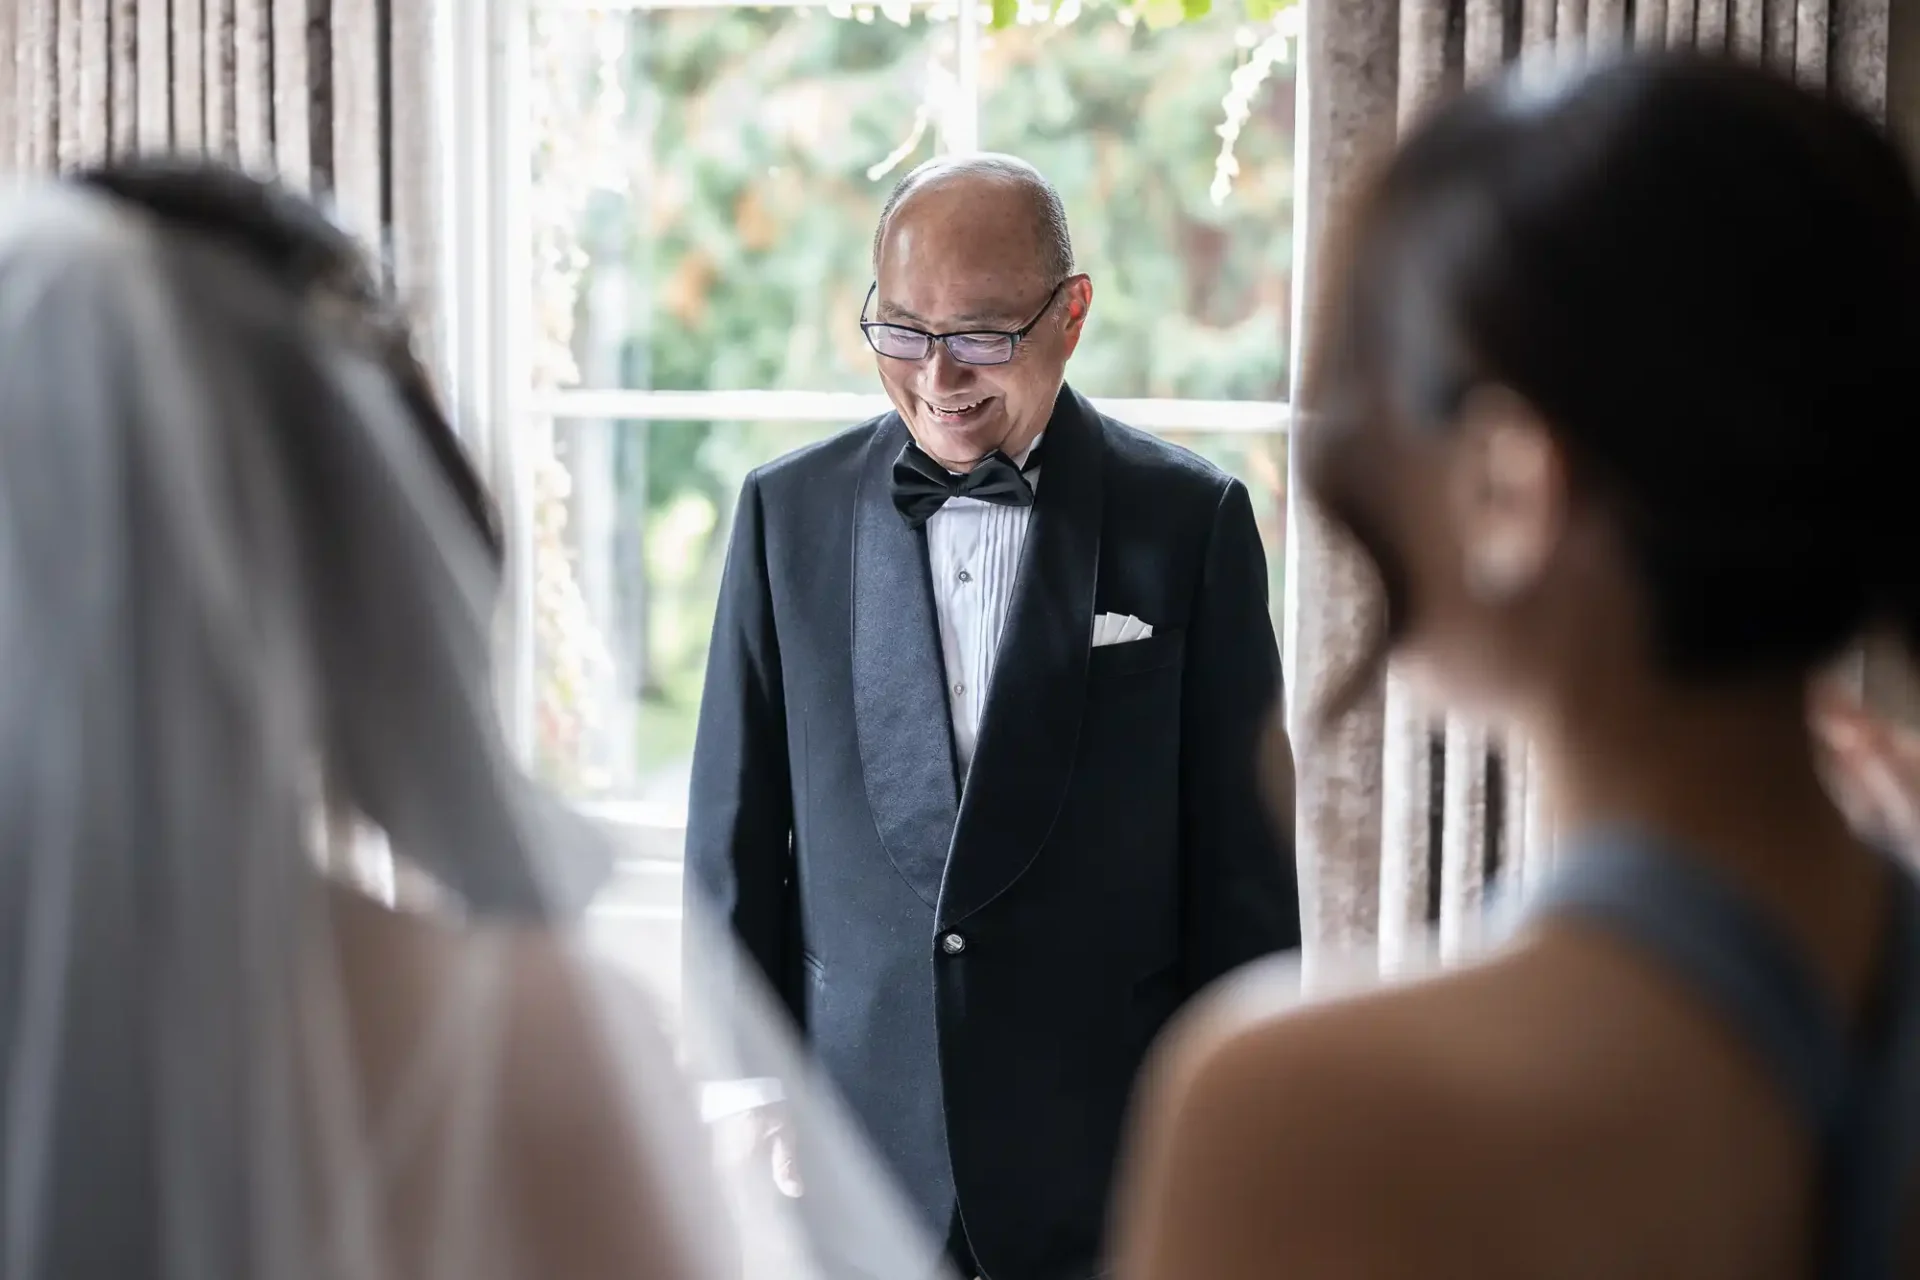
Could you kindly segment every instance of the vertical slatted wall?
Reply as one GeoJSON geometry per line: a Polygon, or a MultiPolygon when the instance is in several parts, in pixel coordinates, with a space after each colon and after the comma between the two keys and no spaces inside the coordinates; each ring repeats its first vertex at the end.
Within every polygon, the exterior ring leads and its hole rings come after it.
{"type": "Polygon", "coordinates": [[[217,156],[331,199],[343,221],[378,248],[411,304],[424,311],[431,300],[436,187],[431,96],[434,0],[0,0],[0,163],[18,173],[51,173],[115,157],[166,151],[217,156]]]}

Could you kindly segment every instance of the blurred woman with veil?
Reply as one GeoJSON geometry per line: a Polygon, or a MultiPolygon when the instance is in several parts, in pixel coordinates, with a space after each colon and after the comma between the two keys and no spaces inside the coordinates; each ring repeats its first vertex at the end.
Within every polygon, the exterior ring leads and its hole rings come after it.
{"type": "Polygon", "coordinates": [[[1807,719],[1809,679],[1869,629],[1894,628],[1920,645],[1920,534],[1910,497],[1920,333],[1920,196],[1894,145],[1854,111],[1734,63],[1633,58],[1476,88],[1417,127],[1363,195],[1319,325],[1298,456],[1310,493],[1378,571],[1385,603],[1378,643],[1350,687],[1376,679],[1386,654],[1453,710],[1524,728],[1544,764],[1564,849],[1504,944],[1456,971],[1301,1009],[1291,973],[1249,972],[1195,1014],[1159,1058],[1146,1093],[1133,1185],[1118,1218],[1126,1280],[1251,1280],[1255,1277],[1860,1277],[1914,1274],[1914,1175],[1920,1160],[1920,895],[1909,868],[1857,836],[1824,787],[1825,754],[1807,719]]]}
{"type": "Polygon", "coordinates": [[[857,1236],[886,1275],[932,1276],[936,1246],[917,1237],[827,1095],[812,1090],[778,1019],[760,1005],[704,1011],[729,1060],[686,1071],[780,1076],[830,1160],[809,1185],[804,1210],[715,1165],[672,1043],[640,996],[581,957],[569,933],[609,865],[589,830],[520,775],[495,721],[486,638],[499,567],[499,531],[399,327],[350,242],[307,205],[275,189],[219,170],[148,162],[0,198],[0,1045],[0,1280],[269,1280],[540,1276],[691,1280],[756,1273],[741,1241],[785,1237],[781,1278],[807,1276],[824,1249],[857,1236]],[[369,822],[441,889],[434,912],[398,912],[320,875],[312,831],[323,798],[334,813],[369,822]]]}

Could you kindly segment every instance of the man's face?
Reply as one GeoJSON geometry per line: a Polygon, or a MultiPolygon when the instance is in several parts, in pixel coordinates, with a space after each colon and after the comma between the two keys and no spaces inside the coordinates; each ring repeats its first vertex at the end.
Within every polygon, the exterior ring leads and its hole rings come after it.
{"type": "Polygon", "coordinates": [[[1081,334],[1091,290],[1084,276],[1061,282],[1047,278],[1030,203],[1017,189],[989,181],[957,179],[915,192],[896,209],[883,240],[870,319],[938,335],[990,331],[1015,333],[1036,320],[1005,364],[971,364],[956,360],[945,344],[935,343],[925,358],[915,361],[876,354],[877,369],[889,396],[921,448],[951,470],[964,471],[997,448],[1017,457],[1047,425],[1063,379],[1065,365],[1081,334]]]}

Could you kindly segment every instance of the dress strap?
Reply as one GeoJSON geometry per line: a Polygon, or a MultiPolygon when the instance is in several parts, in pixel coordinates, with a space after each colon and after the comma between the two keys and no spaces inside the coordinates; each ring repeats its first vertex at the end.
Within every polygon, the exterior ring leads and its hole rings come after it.
{"type": "Polygon", "coordinates": [[[1583,840],[1529,898],[1527,916],[1576,916],[1619,937],[1656,958],[1730,1021],[1765,1065],[1810,1131],[1823,1141],[1836,1132],[1852,1068],[1844,1034],[1835,1010],[1798,952],[1759,911],[1698,860],[1662,851],[1649,840],[1624,833],[1608,833],[1583,840]]]}
{"type": "Polygon", "coordinates": [[[1607,832],[1583,839],[1529,898],[1526,917],[1572,916],[1603,929],[1653,957],[1709,1004],[1747,1043],[1816,1141],[1820,1154],[1821,1233],[1817,1274],[1830,1280],[1861,1280],[1894,1275],[1909,1174],[1920,1154],[1920,891],[1908,875],[1898,874],[1891,933],[1865,1037],[1854,1037],[1800,952],[1771,920],[1708,866],[1636,833],[1607,832]]]}
{"type": "Polygon", "coordinates": [[[1856,1077],[1843,1127],[1831,1156],[1827,1258],[1836,1277],[1896,1275],[1909,1231],[1906,1214],[1912,1202],[1912,1177],[1920,1161],[1920,886],[1904,874],[1899,878],[1887,959],[1856,1050],[1856,1077]]]}

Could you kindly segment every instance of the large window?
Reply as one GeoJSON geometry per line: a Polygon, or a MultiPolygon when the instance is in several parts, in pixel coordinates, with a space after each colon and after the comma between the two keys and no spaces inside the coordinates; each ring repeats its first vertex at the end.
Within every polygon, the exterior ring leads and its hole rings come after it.
{"type": "MultiPolygon", "coordinates": [[[[539,769],[571,794],[623,823],[639,861],[676,859],[709,629],[735,494],[749,469],[886,408],[856,320],[868,283],[873,224],[892,183],[916,163],[947,150],[1016,152],[1047,172],[1065,197],[1080,263],[1096,286],[1089,330],[1068,378],[1119,417],[1196,449],[1248,482],[1267,532],[1278,609],[1284,500],[1294,94],[1284,26],[1228,11],[1172,23],[1161,0],[1127,11],[1068,0],[743,6],[705,0],[609,4],[530,0],[524,38],[523,216],[509,223],[531,257],[529,356],[532,384],[513,425],[529,589],[522,594],[526,728],[539,769]]],[[[633,910],[664,902],[659,868],[636,873],[633,910]]]]}

